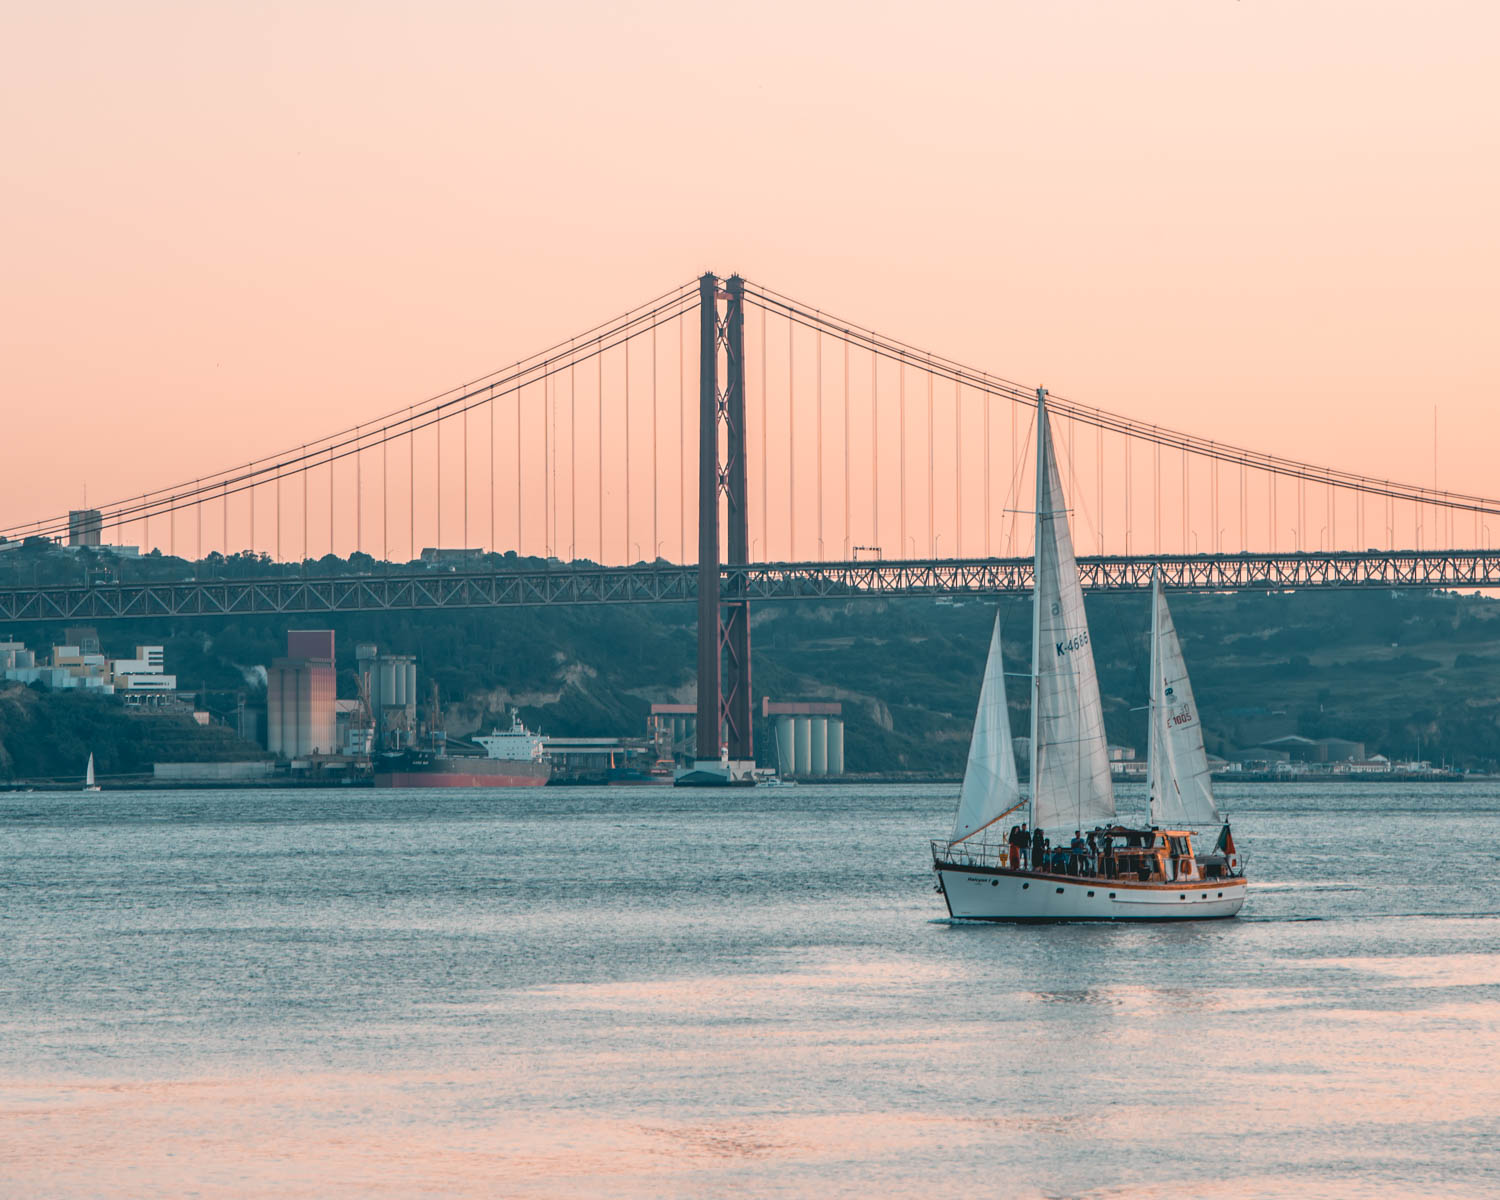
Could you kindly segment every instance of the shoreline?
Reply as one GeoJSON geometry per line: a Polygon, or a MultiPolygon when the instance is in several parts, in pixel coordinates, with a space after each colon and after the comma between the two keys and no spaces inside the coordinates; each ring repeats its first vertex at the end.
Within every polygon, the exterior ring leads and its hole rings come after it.
{"type": "MultiPolygon", "coordinates": [[[[371,780],[324,781],[283,779],[258,781],[153,781],[148,778],[138,782],[100,781],[100,793],[150,791],[376,790],[371,780]]],[[[1494,781],[1500,775],[1447,773],[1423,774],[1390,773],[1386,774],[1271,775],[1215,775],[1214,783],[1242,783],[1277,786],[1297,784],[1360,784],[1443,784],[1494,781]]],[[[956,786],[961,782],[957,777],[879,776],[795,781],[794,787],[912,786],[956,786]]],[[[79,782],[21,781],[0,782],[0,794],[85,794],[79,782]]],[[[642,790],[638,785],[549,785],[573,789],[590,786],[630,792],[642,790]]],[[[425,789],[381,788],[382,793],[425,789]]],[[[1145,783],[1130,778],[1115,783],[1145,783]]],[[[481,788],[459,788],[451,791],[486,790],[481,788]]]]}

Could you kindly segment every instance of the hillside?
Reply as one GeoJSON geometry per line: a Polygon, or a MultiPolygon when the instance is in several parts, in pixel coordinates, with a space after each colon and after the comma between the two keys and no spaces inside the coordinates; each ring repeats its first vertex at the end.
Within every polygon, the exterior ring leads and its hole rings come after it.
{"type": "MultiPolygon", "coordinates": [[[[1500,765],[1500,601],[1446,593],[1349,590],[1275,594],[1182,595],[1173,600],[1211,751],[1222,753],[1287,732],[1363,740],[1371,752],[1429,757],[1487,770],[1500,765]]],[[[418,656],[424,697],[428,681],[437,681],[451,730],[462,734],[499,719],[508,703],[520,707],[528,723],[554,735],[638,735],[653,700],[692,700],[696,613],[688,605],[373,614],[289,623],[336,629],[340,695],[354,696],[353,651],[359,640],[418,656]]],[[[755,610],[752,628],[756,699],[839,698],[845,703],[850,770],[956,775],[962,768],[994,604],[971,599],[763,605],[755,610]]],[[[254,704],[260,685],[256,669],[284,651],[286,622],[183,620],[169,623],[119,622],[100,628],[108,649],[124,650],[137,641],[163,641],[181,687],[202,689],[215,712],[231,711],[238,692],[254,704]]],[[[1111,740],[1143,750],[1148,616],[1145,596],[1091,597],[1089,609],[1111,740]]],[[[1029,651],[1029,600],[1017,596],[1001,603],[1009,670],[1025,673],[1029,651]]],[[[0,726],[0,774],[24,757],[42,774],[65,773],[62,759],[42,770],[32,751],[17,747],[14,719],[0,726]]],[[[61,628],[28,626],[21,635],[35,647],[62,636],[61,628]]],[[[1025,733],[1024,686],[1012,687],[1014,729],[1025,733]]],[[[75,757],[82,742],[51,740],[58,755],[75,757]]],[[[167,571],[170,559],[130,570],[167,571]]],[[[134,761],[135,748],[121,747],[119,762],[134,761]]],[[[204,742],[204,756],[223,756],[204,742]]]]}
{"type": "Polygon", "coordinates": [[[110,698],[73,692],[53,693],[22,685],[0,683],[0,780],[16,779],[69,781],[82,779],[89,754],[93,753],[99,779],[151,773],[156,761],[223,761],[265,756],[222,726],[201,727],[186,716],[142,715],[128,710],[110,698]]]}

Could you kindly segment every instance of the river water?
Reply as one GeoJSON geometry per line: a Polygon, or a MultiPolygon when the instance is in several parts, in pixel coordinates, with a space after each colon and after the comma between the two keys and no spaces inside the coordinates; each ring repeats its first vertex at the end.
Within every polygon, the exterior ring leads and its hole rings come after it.
{"type": "Polygon", "coordinates": [[[1053,1197],[1500,1196],[1500,784],[1222,787],[1255,884],[1240,919],[1172,927],[948,925],[926,861],[926,840],[951,822],[954,787],[812,787],[722,793],[666,789],[0,794],[0,1196],[829,1196],[986,1194],[1053,1197]]]}

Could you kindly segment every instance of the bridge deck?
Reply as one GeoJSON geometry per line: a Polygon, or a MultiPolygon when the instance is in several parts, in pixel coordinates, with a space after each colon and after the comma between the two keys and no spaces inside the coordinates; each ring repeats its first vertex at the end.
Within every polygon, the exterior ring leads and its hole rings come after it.
{"type": "MultiPolygon", "coordinates": [[[[188,616],[309,615],[371,611],[455,609],[489,607],[692,602],[697,596],[696,566],[645,564],[631,567],[561,565],[473,572],[400,569],[364,575],[101,583],[0,589],[0,624],[188,616]]],[[[1153,569],[1159,565],[1168,589],[1201,591],[1268,590],[1313,588],[1500,587],[1500,550],[1313,553],[1080,558],[1085,589],[1102,593],[1148,588],[1153,569]]],[[[722,567],[721,593],[727,597],[743,595],[754,601],[1028,593],[1032,584],[1031,559],[1004,559],[773,563],[722,567]]]]}

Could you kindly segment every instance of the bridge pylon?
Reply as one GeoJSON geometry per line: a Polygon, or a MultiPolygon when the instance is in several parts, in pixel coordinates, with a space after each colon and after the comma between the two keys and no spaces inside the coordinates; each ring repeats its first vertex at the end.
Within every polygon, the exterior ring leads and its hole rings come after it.
{"type": "Polygon", "coordinates": [[[752,715],[749,598],[742,573],[734,575],[726,588],[721,582],[720,529],[721,496],[725,515],[724,564],[743,567],[749,559],[745,410],[743,280],[737,274],[722,283],[712,273],[700,277],[700,437],[696,768],[680,781],[714,785],[750,781],[754,760],[752,715]],[[718,381],[721,356],[723,361],[723,385],[718,381]],[[718,766],[727,758],[728,770],[718,766]]]}

